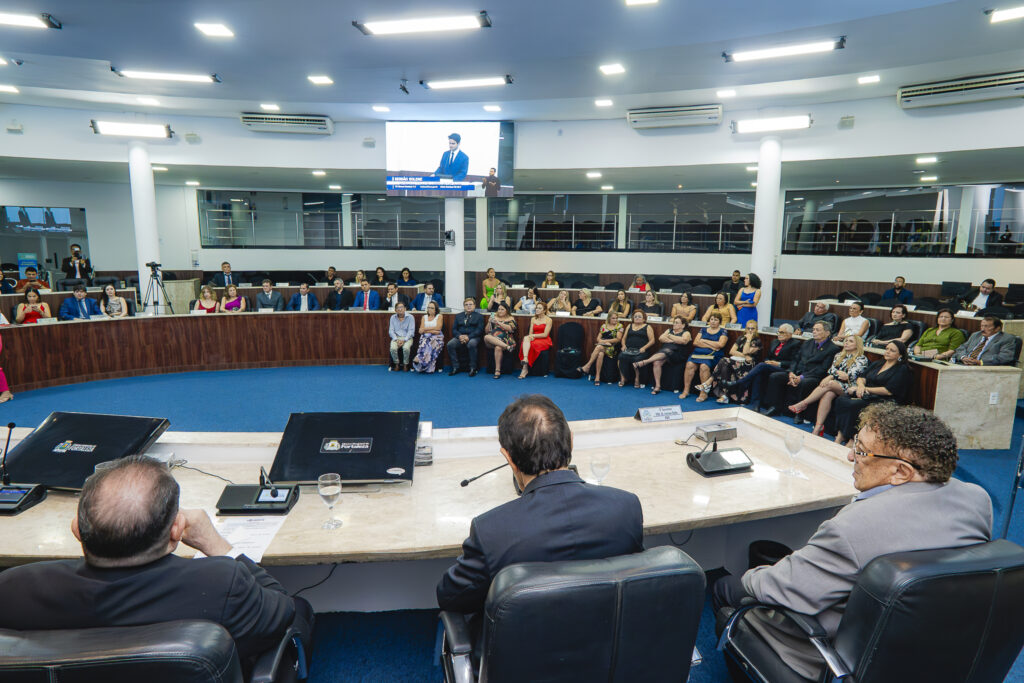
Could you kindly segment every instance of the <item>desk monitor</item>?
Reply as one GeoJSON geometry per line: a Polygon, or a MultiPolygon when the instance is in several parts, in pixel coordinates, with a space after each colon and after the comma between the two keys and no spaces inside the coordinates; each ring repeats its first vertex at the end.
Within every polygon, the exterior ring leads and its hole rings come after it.
{"type": "Polygon", "coordinates": [[[397,412],[380,412],[291,413],[270,472],[271,481],[285,483],[315,483],[320,475],[327,473],[339,473],[343,483],[376,483],[412,480],[420,412],[397,412]]]}
{"type": "Polygon", "coordinates": [[[14,482],[41,484],[50,488],[80,489],[99,463],[145,452],[169,426],[169,420],[162,418],[67,412],[52,412],[31,434],[10,450],[7,457],[7,468],[14,482]]]}
{"type": "Polygon", "coordinates": [[[943,281],[941,285],[941,292],[940,296],[947,297],[962,295],[967,293],[971,288],[971,282],[965,282],[943,281]]]}

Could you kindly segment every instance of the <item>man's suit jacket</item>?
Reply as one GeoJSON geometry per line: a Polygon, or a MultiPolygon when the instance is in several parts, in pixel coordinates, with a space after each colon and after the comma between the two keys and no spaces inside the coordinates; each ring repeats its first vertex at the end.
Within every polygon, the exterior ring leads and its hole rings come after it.
{"type": "Polygon", "coordinates": [[[0,573],[0,628],[23,630],[42,630],[141,625],[186,619],[208,620],[221,624],[232,636],[242,658],[247,658],[273,647],[295,617],[295,603],[280,584],[260,567],[244,556],[235,559],[224,557],[189,559],[170,554],[147,565],[127,568],[95,568],[81,559],[41,562],[19,566],[0,573]]]}
{"type": "Polygon", "coordinates": [[[275,311],[283,311],[285,308],[283,297],[280,292],[272,290],[268,295],[261,290],[256,296],[256,309],[267,308],[271,308],[275,311]]]}
{"type": "Polygon", "coordinates": [[[801,341],[792,337],[782,344],[782,348],[776,353],[778,346],[778,340],[773,341],[765,346],[764,353],[764,360],[779,361],[781,369],[790,370],[795,363],[797,355],[801,348],[801,341]]]}
{"type": "MultiPolygon", "coordinates": [[[[225,274],[222,272],[217,272],[211,279],[210,284],[215,287],[225,287],[227,284],[225,274]]],[[[239,285],[241,281],[239,274],[235,272],[230,272],[231,280],[231,284],[239,285]]]]}
{"type": "MultiPolygon", "coordinates": [[[[63,300],[58,313],[59,320],[70,320],[83,318],[77,297],[72,296],[63,300]]],[[[101,316],[102,312],[96,300],[87,296],[81,300],[85,305],[90,317],[97,316],[101,316]]]]}
{"type": "MultiPolygon", "coordinates": [[[[1011,365],[1014,360],[1014,353],[1016,349],[1016,337],[1001,331],[992,336],[979,358],[985,365],[1011,365]]],[[[980,331],[975,331],[966,342],[958,347],[952,357],[953,361],[958,362],[970,355],[977,345],[984,342],[983,335],[980,331]]]]}
{"type": "Polygon", "coordinates": [[[380,310],[392,310],[397,303],[403,303],[408,310],[410,303],[409,298],[405,295],[400,293],[396,293],[394,303],[390,298],[386,296],[381,297],[380,310]]]}
{"type": "Polygon", "coordinates": [[[898,294],[894,288],[890,288],[882,294],[882,300],[894,299],[904,304],[909,304],[913,303],[913,292],[905,288],[902,289],[898,294]]]}
{"type": "Polygon", "coordinates": [[[64,273],[66,278],[71,279],[77,278],[88,279],[90,278],[92,270],[89,260],[84,258],[80,260],[85,262],[79,264],[79,275],[75,275],[75,267],[72,263],[72,257],[64,257],[61,268],[64,273]]]}
{"type": "Polygon", "coordinates": [[[455,315],[452,326],[452,338],[456,339],[461,335],[466,335],[470,338],[482,339],[486,323],[486,318],[475,310],[468,314],[463,311],[455,315]]]}
{"type": "Polygon", "coordinates": [[[353,294],[346,289],[342,289],[339,295],[338,290],[332,290],[327,297],[325,304],[325,308],[332,310],[346,310],[353,306],[354,298],[353,294]]]}
{"type": "Polygon", "coordinates": [[[643,549],[642,511],[640,501],[634,494],[610,487],[587,484],[572,470],[557,470],[537,477],[528,484],[520,497],[491,510],[473,519],[462,553],[437,586],[437,600],[441,609],[468,613],[482,610],[489,587],[495,575],[504,567],[520,562],[598,559],[639,552],[643,549]]]}
{"type": "MultiPolygon", "coordinates": [[[[287,306],[287,310],[292,311],[297,311],[301,310],[301,293],[294,293],[291,297],[287,306]]],[[[320,310],[321,306],[316,296],[315,296],[311,290],[307,295],[307,306],[309,311],[313,311],[320,310]]]]}
{"type": "Polygon", "coordinates": [[[841,349],[828,338],[820,348],[814,339],[810,339],[803,342],[797,355],[796,360],[791,370],[795,375],[801,375],[806,379],[821,379],[827,374],[835,356],[841,349]]]}
{"type": "Polygon", "coordinates": [[[436,293],[432,295],[431,299],[428,299],[426,293],[419,293],[412,303],[412,309],[418,311],[424,310],[423,307],[431,300],[435,301],[439,308],[444,307],[443,299],[440,295],[436,293]]]}
{"type": "MultiPolygon", "coordinates": [[[[864,567],[878,556],[894,552],[964,546],[990,540],[992,524],[991,502],[987,491],[976,485],[952,479],[946,483],[909,482],[850,503],[830,519],[822,523],[806,545],[773,565],[754,568],[742,575],[743,589],[760,601],[787,607],[797,612],[815,616],[830,635],[834,637],[853,586],[864,567]]],[[[821,660],[807,640],[789,636],[776,615],[762,612],[749,621],[793,669],[807,676],[821,660]]]]}
{"type": "Polygon", "coordinates": [[[468,170],[468,156],[460,150],[456,154],[454,160],[450,162],[450,151],[443,153],[437,169],[434,175],[450,175],[454,181],[460,181],[465,180],[468,170]]]}
{"type": "MultiPolygon", "coordinates": [[[[988,295],[985,307],[996,306],[1001,306],[1003,302],[1003,296],[998,292],[994,290],[988,295]]],[[[981,291],[977,288],[972,288],[967,294],[963,296],[962,300],[965,305],[971,304],[981,291]]]]}
{"type": "MultiPolygon", "coordinates": [[[[370,289],[367,295],[369,307],[369,310],[379,310],[380,306],[380,297],[377,291],[370,289]]],[[[364,307],[364,293],[360,290],[356,295],[354,303],[351,308],[354,310],[362,310],[364,307]]]]}
{"type": "Polygon", "coordinates": [[[837,316],[833,313],[827,312],[821,315],[814,314],[813,311],[808,311],[798,322],[796,326],[801,332],[810,332],[814,324],[820,321],[828,322],[831,328],[830,334],[837,333],[839,324],[837,316]]]}

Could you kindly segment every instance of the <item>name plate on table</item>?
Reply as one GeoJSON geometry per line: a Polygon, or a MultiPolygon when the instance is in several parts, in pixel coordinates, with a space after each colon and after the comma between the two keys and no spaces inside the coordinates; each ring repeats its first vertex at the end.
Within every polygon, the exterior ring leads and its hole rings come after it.
{"type": "Polygon", "coordinates": [[[558,311],[554,313],[554,316],[559,317],[569,317],[571,313],[564,311],[558,311]]]}
{"type": "Polygon", "coordinates": [[[658,292],[664,294],[668,294],[673,293],[671,288],[663,288],[658,290],[658,292]]]}
{"type": "Polygon", "coordinates": [[[682,419],[683,415],[680,404],[664,406],[639,408],[633,418],[645,423],[649,423],[669,421],[682,419]]]}
{"type": "Polygon", "coordinates": [[[637,293],[641,291],[638,287],[630,287],[627,291],[631,293],[637,293]]]}
{"type": "Polygon", "coordinates": [[[259,314],[260,313],[271,313],[275,312],[275,309],[268,307],[261,307],[257,309],[259,314]]]}
{"type": "Polygon", "coordinates": [[[960,318],[975,318],[975,311],[960,310],[955,313],[955,317],[960,318]]]}
{"type": "Polygon", "coordinates": [[[206,315],[206,310],[202,310],[190,309],[190,314],[193,315],[206,315]]]}
{"type": "Polygon", "coordinates": [[[912,304],[905,304],[905,308],[906,307],[908,311],[913,311],[916,309],[916,305],[912,304]]]}
{"type": "Polygon", "coordinates": [[[855,299],[847,299],[842,303],[845,305],[851,305],[855,303],[862,303],[855,299]]]}
{"type": "Polygon", "coordinates": [[[662,322],[664,318],[662,316],[658,316],[650,315],[652,316],[648,316],[647,320],[650,322],[662,322]]]}
{"type": "Polygon", "coordinates": [[[278,282],[274,284],[276,285],[274,286],[281,287],[286,287],[290,286],[290,282],[278,282]]]}
{"type": "Polygon", "coordinates": [[[593,291],[603,291],[607,288],[603,286],[595,286],[590,289],[593,291]]]}

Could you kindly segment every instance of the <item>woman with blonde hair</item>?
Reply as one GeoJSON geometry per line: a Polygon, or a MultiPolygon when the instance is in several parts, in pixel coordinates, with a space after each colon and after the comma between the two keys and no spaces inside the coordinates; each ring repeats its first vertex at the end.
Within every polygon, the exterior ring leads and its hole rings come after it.
{"type": "Polygon", "coordinates": [[[621,289],[616,293],[615,298],[609,307],[608,311],[609,315],[614,312],[619,318],[629,318],[632,305],[625,290],[621,289]]]}
{"type": "Polygon", "coordinates": [[[842,350],[836,355],[828,373],[819,384],[805,399],[789,406],[789,410],[799,417],[808,406],[817,401],[818,405],[816,418],[812,434],[821,435],[824,429],[824,422],[832,407],[834,399],[845,394],[849,388],[855,384],[857,377],[861,376],[868,367],[868,359],[865,355],[863,337],[851,334],[844,338],[842,350]]]}
{"type": "Polygon", "coordinates": [[[572,313],[572,306],[567,289],[564,289],[559,292],[557,297],[549,302],[548,307],[548,312],[561,312],[572,313]]]}
{"type": "Polygon", "coordinates": [[[486,307],[489,312],[495,312],[499,303],[505,303],[511,311],[512,307],[511,299],[508,295],[504,284],[499,281],[495,286],[492,292],[487,306],[486,307]]]}
{"type": "Polygon", "coordinates": [[[208,314],[211,313],[217,313],[220,309],[220,305],[216,298],[212,288],[205,284],[201,289],[200,296],[196,301],[193,310],[196,311],[203,311],[208,314]]]}

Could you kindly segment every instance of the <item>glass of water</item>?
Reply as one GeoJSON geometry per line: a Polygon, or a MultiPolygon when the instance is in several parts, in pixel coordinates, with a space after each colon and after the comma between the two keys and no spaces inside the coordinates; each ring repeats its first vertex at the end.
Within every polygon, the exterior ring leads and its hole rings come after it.
{"type": "Polygon", "coordinates": [[[328,473],[320,476],[317,483],[318,493],[323,501],[327,506],[329,510],[329,518],[322,526],[323,529],[330,530],[337,529],[343,525],[342,521],[334,517],[333,508],[340,498],[342,490],[342,482],[339,474],[335,473],[328,473]]]}
{"type": "Polygon", "coordinates": [[[591,459],[590,466],[591,472],[597,481],[598,486],[610,471],[611,464],[610,459],[610,453],[607,452],[595,453],[591,459]]]}
{"type": "Polygon", "coordinates": [[[803,442],[803,433],[793,430],[794,433],[787,433],[784,437],[784,445],[789,454],[790,460],[790,467],[779,472],[783,474],[797,478],[808,479],[796,466],[796,456],[802,448],[803,442]]]}

